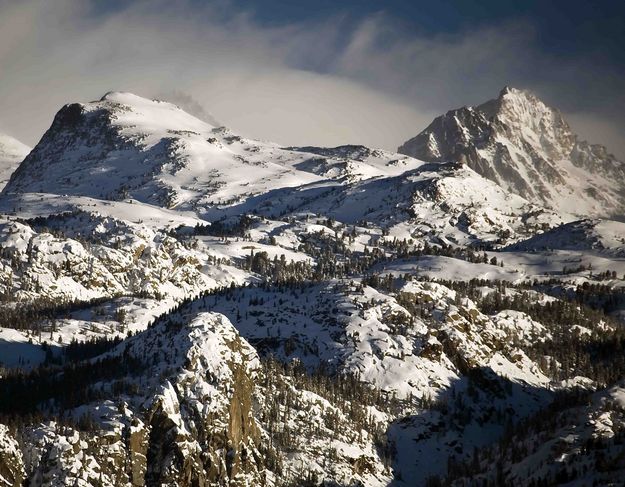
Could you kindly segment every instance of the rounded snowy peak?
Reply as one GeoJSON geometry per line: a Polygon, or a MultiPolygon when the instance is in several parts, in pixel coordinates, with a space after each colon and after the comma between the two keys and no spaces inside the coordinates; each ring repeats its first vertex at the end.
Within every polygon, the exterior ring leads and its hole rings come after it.
{"type": "Polygon", "coordinates": [[[100,100],[80,105],[87,111],[103,110],[114,114],[115,125],[129,125],[148,130],[148,132],[166,130],[184,130],[203,133],[213,130],[216,126],[199,119],[185,111],[175,104],[160,100],[146,98],[129,92],[109,91],[100,100]]]}
{"type": "Polygon", "coordinates": [[[160,100],[143,97],[130,92],[114,91],[109,91],[97,101],[102,102],[107,102],[129,106],[138,108],[147,106],[148,107],[158,106],[167,107],[173,110],[183,110],[175,104],[160,100]]]}
{"type": "Polygon", "coordinates": [[[5,188],[5,192],[53,192],[60,189],[63,193],[110,199],[122,199],[131,194],[137,199],[161,202],[170,200],[174,191],[163,179],[176,179],[175,173],[194,165],[199,173],[219,150],[219,144],[213,142],[215,128],[170,103],[148,99],[131,93],[110,92],[98,100],[85,103],[74,103],[66,105],[59,110],[51,126],[34,149],[19,167],[5,188]]]}
{"type": "Polygon", "coordinates": [[[109,91],[102,96],[99,101],[111,101],[115,102],[131,104],[134,102],[153,101],[143,97],[134,94],[130,92],[116,91],[109,91]]]}

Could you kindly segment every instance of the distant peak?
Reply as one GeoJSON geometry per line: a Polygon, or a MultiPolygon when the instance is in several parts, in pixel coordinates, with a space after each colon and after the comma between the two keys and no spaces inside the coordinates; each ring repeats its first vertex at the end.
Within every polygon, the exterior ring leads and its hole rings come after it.
{"type": "Polygon", "coordinates": [[[0,133],[0,154],[9,154],[14,155],[17,157],[24,157],[30,152],[31,148],[17,139],[9,135],[4,133],[0,133]]]}

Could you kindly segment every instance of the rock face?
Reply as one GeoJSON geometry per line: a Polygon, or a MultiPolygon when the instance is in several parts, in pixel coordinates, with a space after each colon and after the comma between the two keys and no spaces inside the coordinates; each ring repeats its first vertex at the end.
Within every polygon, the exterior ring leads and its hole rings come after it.
{"type": "Polygon", "coordinates": [[[21,485],[25,475],[22,455],[17,442],[11,435],[7,426],[0,424],[0,485],[8,487],[17,487],[21,485]]]}
{"type": "MultiPolygon", "coordinates": [[[[183,360],[182,369],[177,376],[161,385],[161,392],[152,399],[146,419],[150,431],[148,443],[146,484],[151,485],[213,485],[217,484],[244,485],[246,481],[262,486],[262,460],[258,451],[259,431],[252,413],[251,402],[254,387],[252,380],[259,365],[256,353],[249,345],[241,340],[233,327],[222,315],[200,314],[187,326],[169,337],[175,348],[183,347],[187,353],[172,355],[172,360],[183,360]]],[[[125,352],[139,356],[153,353],[162,337],[157,334],[150,340],[141,340],[125,352]]]]}
{"type": "Polygon", "coordinates": [[[12,436],[5,425],[0,425],[0,480],[3,486],[19,486],[25,478],[31,485],[174,486],[219,486],[244,487],[272,485],[300,485],[300,471],[324,473],[321,466],[333,461],[332,478],[341,484],[350,479],[360,485],[383,486],[390,480],[371,437],[364,431],[355,431],[343,412],[313,392],[295,388],[291,379],[263,365],[255,349],[243,338],[223,314],[189,311],[178,313],[126,341],[106,355],[106,360],[128,373],[121,381],[93,380],[89,390],[97,397],[111,397],[76,406],[69,416],[82,418],[72,425],[49,421],[20,428],[12,436]],[[304,426],[312,436],[298,440],[304,426]],[[277,424],[283,414],[287,422],[277,424]]]}
{"type": "Polygon", "coordinates": [[[121,365],[129,361],[146,364],[143,373],[133,373],[137,386],[128,388],[124,400],[95,402],[78,413],[94,422],[106,417],[105,430],[96,436],[52,421],[22,430],[20,443],[9,434],[7,426],[0,425],[0,479],[4,485],[19,486],[26,473],[33,484],[58,485],[232,485],[264,485],[264,460],[258,450],[260,431],[252,409],[252,400],[260,362],[254,349],[240,338],[231,323],[221,315],[201,312],[186,324],[162,323],[110,353],[121,365]]]}
{"type": "Polygon", "coordinates": [[[547,106],[531,93],[506,86],[497,98],[475,107],[465,107],[450,111],[434,120],[425,130],[399,147],[398,152],[428,161],[458,161],[466,164],[484,177],[492,180],[504,188],[534,202],[568,213],[591,216],[622,215],[625,210],[625,163],[619,161],[602,146],[580,141],[558,111],[547,106]]]}

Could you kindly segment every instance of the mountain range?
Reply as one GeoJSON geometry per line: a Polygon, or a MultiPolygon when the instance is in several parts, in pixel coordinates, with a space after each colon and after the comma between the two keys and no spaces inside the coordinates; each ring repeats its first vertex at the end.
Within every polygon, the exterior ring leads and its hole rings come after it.
{"type": "Polygon", "coordinates": [[[625,473],[625,224],[620,222],[625,204],[625,166],[604,148],[578,140],[559,113],[528,92],[506,87],[495,100],[443,114],[395,153],[358,145],[334,147],[291,147],[245,138],[226,128],[200,120],[171,103],[113,91],[96,101],[64,105],[32,151],[7,137],[0,139],[0,163],[8,180],[0,196],[0,485],[259,486],[618,485],[625,473]]]}

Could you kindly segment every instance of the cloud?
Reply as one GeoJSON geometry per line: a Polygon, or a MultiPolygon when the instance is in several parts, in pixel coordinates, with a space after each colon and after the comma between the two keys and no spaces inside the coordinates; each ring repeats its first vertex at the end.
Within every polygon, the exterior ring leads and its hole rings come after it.
{"type": "Polygon", "coordinates": [[[216,127],[224,125],[220,122],[201,105],[198,101],[188,94],[174,89],[169,91],[165,91],[157,95],[155,98],[159,100],[165,100],[176,105],[193,116],[216,127]]]}
{"type": "MultiPolygon", "coordinates": [[[[204,117],[213,117],[244,135],[277,141],[286,145],[359,143],[393,149],[426,126],[435,115],[457,106],[478,103],[495,96],[504,84],[528,87],[569,112],[584,112],[576,123],[587,139],[602,128],[596,122],[609,110],[593,112],[591,99],[583,107],[576,102],[575,85],[583,86],[587,94],[605,86],[584,73],[584,63],[548,59],[534,45],[535,33],[528,24],[515,23],[452,35],[426,36],[381,13],[362,20],[344,17],[267,27],[256,22],[253,16],[228,2],[136,1],[113,10],[97,8],[101,3],[76,0],[28,0],[17,2],[0,0],[0,129],[32,144],[38,140],[60,106],[68,102],[93,100],[110,90],[132,91],[145,96],[166,97],[204,117]],[[557,89],[564,81],[569,90],[557,89]]],[[[622,146],[610,148],[615,152],[625,154],[622,146]]],[[[616,94],[619,83],[607,87],[616,94]]],[[[607,75],[600,79],[615,80],[607,75]]]]}
{"type": "Polygon", "coordinates": [[[508,85],[531,90],[549,105],[561,109],[582,138],[594,143],[607,144],[609,149],[625,160],[625,140],[621,135],[625,129],[625,90],[623,72],[602,62],[603,57],[591,50],[575,58],[549,55],[538,48],[538,33],[529,22],[521,20],[452,35],[427,36],[411,34],[408,27],[383,15],[367,19],[354,32],[347,46],[333,62],[332,71],[339,75],[360,81],[375,89],[404,98],[421,112],[441,112],[461,106],[478,104],[495,97],[503,86],[508,85]]]}
{"type": "Polygon", "coordinates": [[[393,96],[346,78],[293,67],[289,61],[310,52],[310,45],[317,45],[318,62],[325,43],[327,47],[336,28],[295,25],[269,29],[256,26],[246,14],[226,13],[211,6],[193,10],[186,2],[140,2],[120,12],[96,15],[80,1],[65,0],[52,2],[27,2],[20,4],[0,4],[0,63],[3,76],[0,92],[0,128],[32,144],[38,140],[60,106],[68,102],[93,100],[110,90],[127,90],[146,96],[171,97],[173,101],[207,113],[243,134],[287,144],[320,144],[363,143],[391,148],[428,121],[434,113],[425,115],[393,96]]]}

